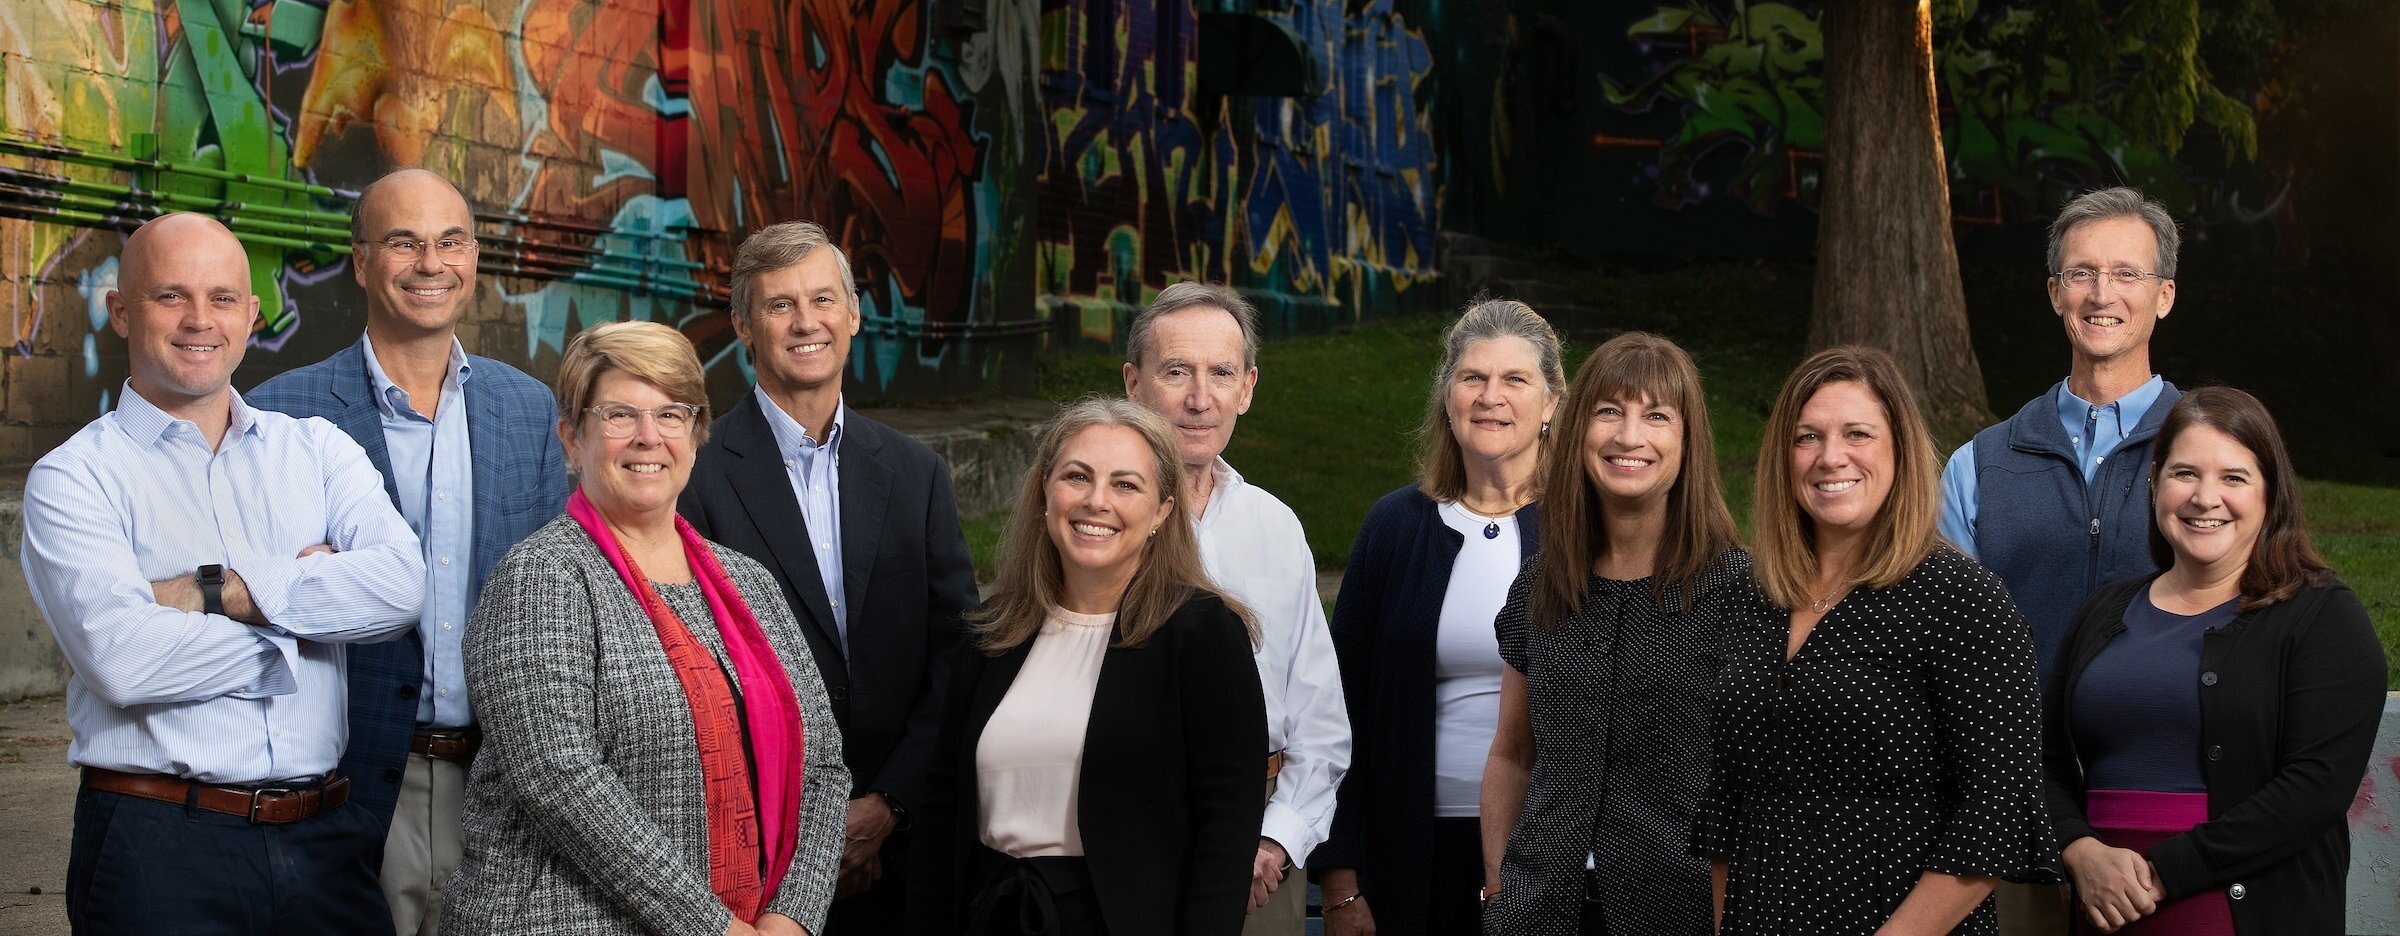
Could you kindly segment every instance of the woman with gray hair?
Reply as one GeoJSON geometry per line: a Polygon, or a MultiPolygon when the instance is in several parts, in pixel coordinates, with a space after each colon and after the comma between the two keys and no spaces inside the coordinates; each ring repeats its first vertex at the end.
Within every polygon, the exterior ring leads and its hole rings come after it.
{"type": "Polygon", "coordinates": [[[1564,380],[1559,340],[1551,326],[1523,302],[1490,300],[1473,303],[1447,331],[1419,434],[1422,446],[1418,480],[1382,498],[1365,518],[1330,623],[1356,743],[1353,762],[1341,788],[1331,834],[1306,865],[1323,889],[1324,920],[1329,934],[1455,934],[1481,931],[1476,891],[1485,868],[1478,831],[1480,781],[1500,710],[1502,663],[1493,621],[1523,558],[1538,551],[1537,470],[1564,380]]]}

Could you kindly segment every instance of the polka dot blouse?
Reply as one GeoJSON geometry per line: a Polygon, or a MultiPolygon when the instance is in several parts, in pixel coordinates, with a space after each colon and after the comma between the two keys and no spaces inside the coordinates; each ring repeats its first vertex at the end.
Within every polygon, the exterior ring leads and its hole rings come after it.
{"type": "MultiPolygon", "coordinates": [[[[1710,708],[1716,763],[1693,839],[1702,851],[1731,859],[1724,934],[1863,934],[1872,932],[1899,906],[1924,871],[2045,879],[2054,858],[2040,800],[2040,732],[2034,657],[2029,630],[1995,576],[1944,544],[1900,582],[1884,590],[1853,589],[1824,616],[1789,663],[1785,659],[1789,613],[1753,591],[1726,636],[1726,657],[1710,708]]],[[[1987,898],[1954,932],[1997,934],[1992,902],[1987,898]]]]}

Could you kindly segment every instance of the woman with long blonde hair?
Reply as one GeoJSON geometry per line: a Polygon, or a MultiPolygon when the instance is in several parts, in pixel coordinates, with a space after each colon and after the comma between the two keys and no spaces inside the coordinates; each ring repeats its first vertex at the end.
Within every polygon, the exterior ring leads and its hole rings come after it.
{"type": "Polygon", "coordinates": [[[1180,507],[1188,498],[1184,472],[1167,424],[1148,410],[1122,399],[1089,399],[1067,407],[1046,431],[1002,545],[995,592],[970,622],[969,645],[956,661],[928,801],[920,811],[909,929],[921,935],[1232,934],[1242,927],[1263,804],[1258,795],[1257,752],[1265,748],[1265,710],[1246,611],[1210,585],[1201,567],[1197,540],[1180,507]]]}

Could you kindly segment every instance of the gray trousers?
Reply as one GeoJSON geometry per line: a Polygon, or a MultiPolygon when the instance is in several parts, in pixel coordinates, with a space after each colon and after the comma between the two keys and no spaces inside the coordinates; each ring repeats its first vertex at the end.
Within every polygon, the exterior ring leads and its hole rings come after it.
{"type": "Polygon", "coordinates": [[[385,841],[381,883],[399,936],[435,936],[439,931],[444,885],[461,858],[460,836],[461,814],[467,771],[463,763],[433,759],[413,752],[409,757],[395,813],[385,841]]]}
{"type": "MultiPolygon", "coordinates": [[[[1296,865],[1286,869],[1283,880],[1266,905],[1249,914],[1245,919],[1243,936],[1300,936],[1304,932],[1308,884],[1304,871],[1296,865]]],[[[1270,800],[1276,788],[1276,781],[1270,778],[1266,781],[1265,796],[1270,800]]],[[[1295,861],[1304,860],[1306,855],[1293,855],[1295,861]]]]}

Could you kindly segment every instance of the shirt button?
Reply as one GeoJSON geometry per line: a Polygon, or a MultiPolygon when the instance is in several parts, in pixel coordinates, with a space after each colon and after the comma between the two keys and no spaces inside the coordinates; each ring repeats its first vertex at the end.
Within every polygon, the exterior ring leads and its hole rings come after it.
{"type": "Polygon", "coordinates": [[[2207,759],[2213,762],[2222,760],[2222,745],[2211,745],[2207,751],[2207,759]]]}
{"type": "Polygon", "coordinates": [[[451,561],[450,557],[444,556],[439,559],[440,565],[446,566],[450,565],[451,561]]]}
{"type": "Polygon", "coordinates": [[[2080,444],[2080,437],[2071,437],[2071,443],[2080,444]]]}
{"type": "Polygon", "coordinates": [[[442,698],[447,698],[450,694],[447,689],[437,690],[437,695],[442,698]]]}
{"type": "Polygon", "coordinates": [[[452,622],[445,621],[440,624],[442,630],[449,631],[453,629],[453,625],[452,622]]]}
{"type": "Polygon", "coordinates": [[[2217,684],[2218,680],[2218,676],[2213,671],[2205,672],[2201,675],[2201,681],[2204,686],[2213,686],[2217,684]]]}
{"type": "Polygon", "coordinates": [[[435,496],[437,500],[446,500],[446,492],[437,490],[435,496]]]}
{"type": "Polygon", "coordinates": [[[820,550],[825,550],[829,549],[829,543],[820,542],[819,547],[820,550]]]}
{"type": "Polygon", "coordinates": [[[783,463],[787,468],[794,467],[794,460],[790,459],[785,459],[783,463]]]}
{"type": "Polygon", "coordinates": [[[2236,900],[2242,899],[2246,897],[2247,891],[2246,886],[2240,883],[2234,883],[2228,888],[2227,893],[2229,899],[2236,900]]]}
{"type": "Polygon", "coordinates": [[[2104,463],[2105,459],[2105,456],[2096,456],[2094,460],[2095,460],[2095,464],[2104,463]]]}

